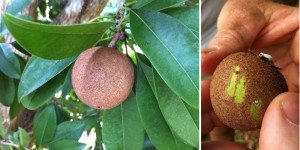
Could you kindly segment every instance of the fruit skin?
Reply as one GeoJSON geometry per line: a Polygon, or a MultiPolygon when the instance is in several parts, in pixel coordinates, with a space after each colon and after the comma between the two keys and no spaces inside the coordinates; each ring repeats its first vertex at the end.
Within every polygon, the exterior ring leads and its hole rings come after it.
{"type": "Polygon", "coordinates": [[[122,103],[129,95],[132,89],[134,82],[134,69],[132,64],[130,60],[123,54],[117,50],[112,48],[102,47],[94,47],[87,50],[80,54],[74,65],[72,72],[72,83],[76,94],[81,101],[91,107],[97,109],[109,109],[114,107],[122,103]]]}
{"type": "Polygon", "coordinates": [[[210,88],[210,97],[213,108],[216,114],[225,125],[238,130],[251,130],[260,128],[265,111],[272,100],[279,94],[287,91],[288,89],[285,79],[281,73],[271,65],[250,53],[240,52],[229,55],[221,62],[216,69],[213,75],[210,88]]]}

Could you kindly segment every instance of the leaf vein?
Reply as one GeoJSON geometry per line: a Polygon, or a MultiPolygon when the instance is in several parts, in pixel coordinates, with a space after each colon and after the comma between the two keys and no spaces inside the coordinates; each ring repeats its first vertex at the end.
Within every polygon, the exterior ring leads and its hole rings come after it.
{"type": "Polygon", "coordinates": [[[157,39],[167,50],[167,51],[178,64],[183,72],[184,72],[192,83],[195,88],[195,90],[196,88],[198,92],[199,91],[198,87],[196,85],[193,81],[190,76],[186,71],[182,65],[180,62],[179,64],[179,62],[170,50],[160,39],[156,34],[147,24],[138,14],[133,11],[132,11],[142,22],[154,35],[157,39]]]}

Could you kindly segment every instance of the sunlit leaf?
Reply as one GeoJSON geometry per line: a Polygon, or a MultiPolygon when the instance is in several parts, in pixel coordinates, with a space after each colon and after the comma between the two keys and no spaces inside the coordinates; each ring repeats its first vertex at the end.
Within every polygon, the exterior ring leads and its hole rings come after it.
{"type": "Polygon", "coordinates": [[[56,25],[48,25],[36,23],[20,19],[7,13],[3,15],[3,19],[9,31],[22,47],[26,49],[31,54],[42,58],[49,59],[61,59],[73,56],[93,46],[100,39],[103,34],[113,23],[109,22],[96,23],[75,25],[62,26],[56,25]]]}
{"type": "Polygon", "coordinates": [[[49,148],[51,150],[51,149],[56,150],[83,150],[85,148],[86,144],[82,143],[77,142],[79,141],[73,140],[62,140],[58,141],[50,145],[49,148]]]}
{"type": "Polygon", "coordinates": [[[182,100],[175,94],[169,88],[159,76],[155,71],[154,73],[155,83],[157,95],[157,100],[160,108],[165,119],[169,125],[172,131],[183,141],[194,147],[198,147],[199,145],[199,130],[197,126],[197,122],[194,121],[192,116],[182,100]]]}
{"type": "Polygon", "coordinates": [[[22,108],[23,108],[21,103],[18,101],[16,96],[15,95],[15,99],[13,103],[10,107],[9,112],[9,116],[12,121],[15,117],[17,117],[22,108]]]}
{"type": "Polygon", "coordinates": [[[46,143],[50,141],[51,141],[54,136],[56,127],[56,122],[57,122],[55,110],[54,105],[50,105],[42,109],[40,113],[37,113],[34,119],[33,127],[33,131],[36,142],[36,143],[38,146],[42,146],[46,143]]]}
{"type": "Polygon", "coordinates": [[[197,7],[175,7],[177,8],[172,8],[164,10],[163,12],[177,19],[183,24],[187,26],[191,31],[193,31],[196,36],[199,36],[199,8],[197,7]]]}
{"type": "Polygon", "coordinates": [[[3,124],[3,120],[2,113],[0,113],[0,138],[4,138],[5,132],[3,124]]]}
{"type": "Polygon", "coordinates": [[[106,148],[112,150],[120,150],[118,149],[127,150],[141,150],[144,142],[144,130],[141,122],[140,117],[137,107],[135,93],[131,92],[130,96],[119,106],[109,110],[106,110],[103,115],[103,126],[102,130],[103,142],[106,148]]]}
{"type": "Polygon", "coordinates": [[[192,148],[186,145],[175,137],[170,129],[163,116],[160,109],[155,96],[149,84],[141,67],[139,65],[138,67],[136,89],[136,96],[138,108],[144,127],[151,141],[155,146],[158,149],[164,149],[181,150],[190,149],[192,148]]]}
{"type": "Polygon", "coordinates": [[[76,57],[67,58],[62,60],[48,60],[40,58],[33,56],[27,64],[25,68],[19,85],[18,94],[18,99],[20,100],[24,97],[28,95],[57,75],[70,65],[72,63],[75,61],[76,57]]]}
{"type": "Polygon", "coordinates": [[[64,82],[62,88],[62,97],[66,97],[64,96],[68,95],[72,88],[72,84],[71,80],[72,70],[73,67],[71,66],[68,70],[67,75],[65,77],[64,82]]]}
{"type": "Polygon", "coordinates": [[[177,6],[182,5],[183,5],[183,3],[187,0],[139,0],[134,6],[134,8],[143,9],[149,10],[158,11],[168,8],[177,6]]]}
{"type": "Polygon", "coordinates": [[[130,16],[131,29],[136,42],[162,78],[169,87],[181,98],[188,104],[195,108],[198,108],[199,100],[199,51],[199,39],[191,30],[174,18],[162,13],[143,10],[132,10],[130,16]]]}
{"type": "Polygon", "coordinates": [[[78,121],[67,121],[62,123],[58,125],[53,140],[48,143],[47,144],[47,148],[58,141],[65,140],[79,140],[80,136],[82,135],[83,131],[90,130],[95,124],[99,122],[99,120],[98,116],[93,116],[95,117],[88,117],[82,120],[78,121]]]}
{"type": "Polygon", "coordinates": [[[39,107],[43,105],[47,102],[52,98],[54,97],[56,93],[60,90],[62,85],[63,85],[64,80],[67,73],[67,70],[65,70],[55,77],[47,82],[36,90],[32,92],[28,95],[21,98],[20,100],[24,107],[31,110],[37,109],[39,107]]]}
{"type": "Polygon", "coordinates": [[[20,127],[18,128],[19,136],[19,140],[20,146],[22,146],[24,148],[28,148],[30,141],[30,137],[28,133],[26,132],[28,131],[26,131],[20,127]]]}

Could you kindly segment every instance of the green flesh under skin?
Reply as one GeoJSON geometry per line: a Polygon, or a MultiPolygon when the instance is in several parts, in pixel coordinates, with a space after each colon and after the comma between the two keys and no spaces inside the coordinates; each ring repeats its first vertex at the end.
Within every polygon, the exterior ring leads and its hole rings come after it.
{"type": "Polygon", "coordinates": [[[234,69],[234,71],[231,77],[230,83],[228,87],[227,88],[227,93],[230,97],[234,97],[234,101],[237,103],[242,103],[244,102],[245,90],[246,92],[245,83],[245,78],[246,77],[242,76],[241,75],[239,80],[237,84],[237,79],[238,77],[237,72],[240,71],[240,67],[238,66],[237,65],[234,69]]]}
{"type": "Polygon", "coordinates": [[[251,113],[253,118],[255,121],[259,121],[259,111],[261,107],[262,103],[262,100],[261,99],[257,99],[254,104],[251,105],[250,108],[251,113]]]}

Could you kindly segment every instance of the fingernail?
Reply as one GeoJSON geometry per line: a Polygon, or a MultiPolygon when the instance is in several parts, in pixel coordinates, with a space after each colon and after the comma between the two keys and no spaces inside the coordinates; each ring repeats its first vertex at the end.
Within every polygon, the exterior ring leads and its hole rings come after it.
{"type": "Polygon", "coordinates": [[[299,125],[299,96],[291,96],[290,99],[283,100],[281,103],[283,110],[284,113],[287,119],[291,122],[297,125],[299,125]]]}
{"type": "Polygon", "coordinates": [[[201,53],[205,53],[205,54],[213,52],[219,49],[216,47],[209,47],[207,48],[203,48],[201,49],[201,53]]]}

